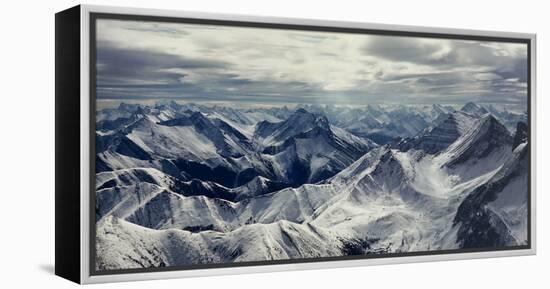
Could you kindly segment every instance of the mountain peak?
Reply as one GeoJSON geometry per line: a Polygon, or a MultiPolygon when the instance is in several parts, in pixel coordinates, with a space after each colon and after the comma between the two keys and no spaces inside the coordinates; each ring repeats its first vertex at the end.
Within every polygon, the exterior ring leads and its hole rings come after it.
{"type": "Polygon", "coordinates": [[[177,109],[181,107],[181,105],[174,100],[171,100],[168,105],[169,106],[173,108],[176,108],[177,109]]]}
{"type": "Polygon", "coordinates": [[[442,105],[438,104],[432,104],[432,109],[439,111],[443,109],[442,105]]]}
{"type": "Polygon", "coordinates": [[[260,122],[256,127],[256,131],[257,135],[267,139],[266,146],[269,142],[269,145],[280,144],[290,139],[300,135],[304,138],[306,133],[321,133],[324,131],[330,131],[330,125],[328,119],[323,115],[319,115],[309,112],[302,108],[297,110],[284,121],[276,123],[265,121],[260,122]]]}
{"type": "Polygon", "coordinates": [[[448,151],[454,158],[447,164],[452,167],[461,164],[473,159],[477,160],[485,158],[494,153],[502,152],[501,148],[512,145],[513,139],[506,127],[502,124],[492,115],[488,114],[477,121],[475,125],[472,126],[470,130],[449,147],[448,151]]]}
{"type": "Polygon", "coordinates": [[[436,126],[424,133],[412,139],[408,139],[400,143],[399,146],[400,150],[406,151],[412,148],[422,150],[430,154],[435,154],[445,149],[470,129],[477,119],[468,114],[460,111],[456,111],[449,114],[447,118],[436,126]]]}
{"type": "Polygon", "coordinates": [[[330,125],[328,120],[326,116],[322,115],[324,116],[318,116],[315,120],[315,124],[319,127],[327,130],[330,129],[330,125]]]}
{"type": "Polygon", "coordinates": [[[137,109],[141,107],[141,105],[137,104],[133,104],[129,103],[121,102],[118,107],[119,110],[121,110],[129,112],[133,112],[137,110],[137,109]]]}
{"type": "Polygon", "coordinates": [[[489,126],[489,130],[494,131],[497,133],[501,133],[505,135],[510,136],[509,132],[504,125],[497,120],[492,114],[489,114],[485,116],[480,120],[481,124],[481,125],[485,125],[489,126]]]}
{"type": "Polygon", "coordinates": [[[461,109],[462,111],[467,110],[473,108],[479,108],[479,106],[475,103],[470,101],[465,104],[464,105],[461,109]]]}
{"type": "Polygon", "coordinates": [[[204,116],[201,112],[191,112],[191,115],[188,117],[181,117],[172,119],[165,121],[159,122],[158,124],[166,126],[189,126],[194,125],[198,128],[202,128],[203,129],[207,127],[212,127],[213,125],[209,119],[204,116]]]}
{"type": "Polygon", "coordinates": [[[192,121],[197,122],[203,122],[207,121],[210,122],[206,116],[202,113],[197,111],[198,112],[193,112],[189,117],[192,121]]]}
{"type": "Polygon", "coordinates": [[[488,113],[487,109],[482,106],[477,104],[473,102],[467,102],[461,109],[461,111],[472,114],[477,116],[481,116],[488,113]]]}
{"type": "Polygon", "coordinates": [[[288,119],[287,118],[288,125],[292,126],[303,132],[314,129],[319,128],[326,131],[330,131],[330,124],[328,119],[325,115],[312,113],[304,109],[300,108],[288,119]]]}
{"type": "Polygon", "coordinates": [[[174,100],[159,100],[157,101],[156,101],[154,106],[158,108],[163,107],[170,107],[176,109],[180,108],[182,106],[174,100]]]}
{"type": "Polygon", "coordinates": [[[135,111],[136,114],[140,114],[143,115],[148,113],[148,110],[142,107],[143,106],[138,106],[136,110],[135,111]]]}
{"type": "Polygon", "coordinates": [[[432,110],[437,113],[440,114],[445,114],[450,113],[454,110],[452,108],[444,106],[440,104],[433,104],[432,106],[432,110]]]}

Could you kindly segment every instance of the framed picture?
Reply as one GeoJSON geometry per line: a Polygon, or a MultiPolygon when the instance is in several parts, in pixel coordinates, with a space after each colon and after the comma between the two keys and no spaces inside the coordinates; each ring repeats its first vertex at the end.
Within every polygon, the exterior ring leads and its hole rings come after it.
{"type": "Polygon", "coordinates": [[[214,14],[93,6],[78,6],[56,14],[56,274],[79,283],[88,283],[227,274],[523,255],[535,254],[535,35],[526,34],[214,14]]]}

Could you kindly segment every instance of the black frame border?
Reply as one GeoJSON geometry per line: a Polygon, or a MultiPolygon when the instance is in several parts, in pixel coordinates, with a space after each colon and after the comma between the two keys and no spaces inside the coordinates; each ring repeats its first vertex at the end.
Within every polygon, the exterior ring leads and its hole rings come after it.
{"type": "Polygon", "coordinates": [[[465,34],[426,32],[417,32],[397,30],[375,29],[277,23],[273,22],[261,22],[179,17],[111,13],[89,12],[89,36],[90,110],[90,186],[89,245],[89,276],[98,276],[139,273],[147,273],[173,271],[186,271],[191,270],[259,266],[268,266],[289,264],[329,262],[389,258],[455,254],[504,251],[527,250],[532,248],[532,152],[533,146],[531,136],[533,132],[531,107],[533,82],[532,73],[532,42],[531,38],[469,35],[465,34]],[[96,47],[96,22],[100,19],[195,24],[224,26],[292,30],[345,33],[395,36],[476,41],[527,44],[527,74],[528,81],[527,92],[528,142],[528,156],[529,160],[528,173],[528,240],[527,245],[500,247],[477,248],[410,252],[345,256],[289,259],[279,260],[200,264],[150,268],[117,269],[96,271],[96,262],[95,181],[95,146],[96,96],[96,47]]]}
{"type": "Polygon", "coordinates": [[[81,131],[80,124],[81,88],[80,84],[81,74],[81,46],[80,39],[81,35],[80,20],[81,6],[75,6],[55,14],[55,270],[54,274],[80,284],[82,263],[81,256],[81,213],[80,209],[81,193],[81,170],[80,139],[81,131]]]}

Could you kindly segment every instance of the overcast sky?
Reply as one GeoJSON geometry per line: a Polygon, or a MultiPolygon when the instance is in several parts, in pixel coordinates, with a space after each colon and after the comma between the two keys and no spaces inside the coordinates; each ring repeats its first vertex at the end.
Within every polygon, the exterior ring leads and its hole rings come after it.
{"type": "Polygon", "coordinates": [[[469,101],[483,102],[525,104],[527,100],[527,45],[519,44],[335,33],[236,27],[111,20],[99,19],[97,23],[97,97],[102,100],[119,101],[162,99],[173,98],[180,101],[246,103],[314,103],[357,104],[380,103],[450,103],[459,104],[469,101]]]}

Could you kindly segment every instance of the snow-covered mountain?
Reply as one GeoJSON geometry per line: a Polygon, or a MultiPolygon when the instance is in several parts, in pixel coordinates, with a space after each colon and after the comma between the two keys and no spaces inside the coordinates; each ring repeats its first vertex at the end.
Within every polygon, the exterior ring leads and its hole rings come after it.
{"type": "MultiPolygon", "coordinates": [[[[98,157],[96,166],[99,172],[113,170],[144,167],[155,168],[182,180],[198,179],[216,182],[228,187],[236,187],[244,184],[259,176],[278,182],[283,182],[293,186],[320,181],[332,176],[352,163],[377,144],[367,139],[356,136],[340,128],[330,125],[326,117],[310,113],[300,108],[283,121],[273,122],[264,119],[254,124],[235,110],[209,108],[207,115],[201,111],[193,111],[186,107],[172,113],[174,118],[154,121],[146,112],[147,108],[138,108],[132,116],[111,121],[109,126],[103,125],[96,136],[98,157]]],[[[274,120],[275,116],[269,115],[265,119],[274,120]]],[[[150,111],[158,115],[158,109],[150,111]]]]}
{"type": "Polygon", "coordinates": [[[315,183],[334,175],[352,163],[377,145],[370,140],[358,137],[342,129],[331,125],[326,117],[310,113],[303,109],[299,109],[285,121],[274,123],[263,121],[257,124],[253,140],[254,145],[267,157],[278,164],[277,168],[291,184],[315,183]]]}
{"type": "Polygon", "coordinates": [[[518,122],[527,122],[527,113],[524,111],[516,112],[518,111],[509,111],[506,106],[501,106],[493,104],[477,104],[473,102],[467,102],[461,109],[461,111],[468,113],[477,117],[480,117],[488,113],[492,115],[512,133],[514,133],[518,122]]]}
{"type": "Polygon", "coordinates": [[[302,108],[317,113],[326,115],[330,122],[356,135],[367,137],[380,144],[384,144],[400,137],[412,137],[436,122],[441,118],[454,111],[454,108],[437,104],[432,105],[399,105],[395,106],[389,105],[384,106],[376,105],[369,105],[363,108],[357,107],[350,108],[346,107],[325,106],[317,105],[303,105],[302,108]]]}
{"type": "Polygon", "coordinates": [[[518,123],[513,135],[490,109],[474,103],[457,111],[448,106],[434,105],[352,108],[329,106],[302,106],[296,109],[280,108],[241,109],[172,103],[151,107],[121,107],[131,112],[120,117],[98,119],[96,177],[97,270],[302,258],[520,245],[527,244],[528,184],[528,142],[526,123],[518,123]],[[400,138],[399,142],[379,145],[364,136],[374,131],[393,129],[387,134],[400,138]],[[363,119],[365,134],[357,134],[345,124],[351,124],[363,119]],[[488,111],[481,114],[478,108],[488,111]]]}
{"type": "Polygon", "coordinates": [[[490,112],[484,107],[473,102],[467,102],[461,109],[461,111],[465,112],[478,117],[482,116],[490,112]]]}
{"type": "Polygon", "coordinates": [[[527,190],[528,176],[528,143],[522,143],[515,148],[512,155],[487,182],[475,189],[461,204],[453,221],[454,226],[458,228],[457,235],[457,240],[461,247],[479,247],[483,248],[505,246],[510,244],[517,245],[526,245],[528,237],[528,194],[527,190]]]}
{"type": "Polygon", "coordinates": [[[510,151],[512,150],[513,138],[505,127],[501,124],[491,115],[485,115],[478,119],[472,128],[468,131],[455,143],[449,146],[445,152],[450,157],[444,165],[464,178],[473,178],[481,174],[483,171],[496,169],[506,161],[510,156],[510,151]]]}
{"type": "Polygon", "coordinates": [[[401,150],[405,151],[412,149],[422,150],[431,154],[437,153],[446,148],[467,132],[478,118],[460,111],[457,111],[450,114],[443,120],[434,127],[426,129],[423,133],[411,138],[406,138],[400,141],[397,145],[401,150]]]}

